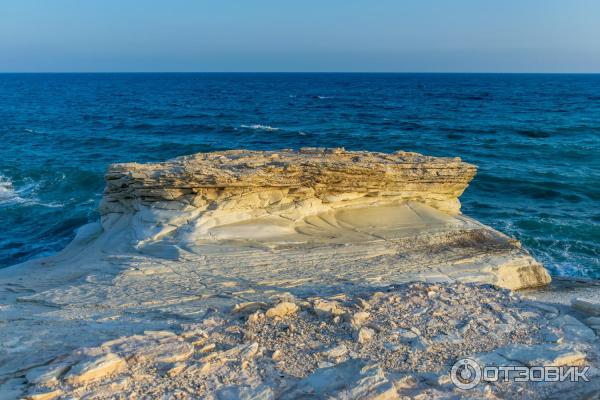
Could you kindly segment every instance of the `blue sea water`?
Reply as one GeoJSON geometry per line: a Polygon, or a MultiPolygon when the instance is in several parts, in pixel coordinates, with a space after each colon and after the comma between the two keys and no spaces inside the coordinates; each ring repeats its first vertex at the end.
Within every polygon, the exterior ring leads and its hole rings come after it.
{"type": "Polygon", "coordinates": [[[268,149],[322,146],[390,152],[399,149],[439,156],[458,156],[479,166],[479,173],[462,198],[464,212],[508,234],[517,237],[555,275],[600,277],[600,75],[449,74],[0,74],[0,268],[61,250],[74,235],[75,228],[99,217],[96,210],[103,190],[103,173],[111,162],[156,161],[191,153],[237,148],[268,149]]]}

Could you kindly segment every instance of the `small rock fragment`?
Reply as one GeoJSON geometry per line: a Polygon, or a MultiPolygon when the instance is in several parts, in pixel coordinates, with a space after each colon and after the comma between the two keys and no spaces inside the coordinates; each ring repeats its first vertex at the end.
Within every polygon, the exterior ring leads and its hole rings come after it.
{"type": "Polygon", "coordinates": [[[233,309],[234,314],[235,313],[251,313],[268,308],[267,304],[263,302],[243,302],[245,303],[240,303],[235,305],[233,309]]]}
{"type": "Polygon", "coordinates": [[[26,396],[26,400],[51,400],[56,398],[62,395],[63,391],[59,389],[58,389],[50,391],[33,393],[26,396]]]}
{"type": "Polygon", "coordinates": [[[586,357],[585,353],[566,346],[560,346],[548,344],[539,344],[537,345],[516,345],[496,350],[500,355],[510,360],[517,361],[525,365],[532,366],[569,366],[582,365],[586,357]]]}
{"type": "Polygon", "coordinates": [[[370,303],[365,300],[361,298],[357,298],[356,302],[361,309],[366,310],[370,309],[371,307],[370,303]]]}
{"type": "Polygon", "coordinates": [[[211,343],[206,345],[199,350],[200,353],[206,353],[214,350],[216,347],[215,343],[211,343]]]}
{"type": "Polygon", "coordinates": [[[398,379],[393,381],[394,387],[398,390],[410,389],[414,388],[418,385],[419,381],[418,380],[415,376],[411,375],[404,375],[398,379]]]}
{"type": "Polygon", "coordinates": [[[322,300],[318,300],[314,303],[313,310],[317,316],[324,317],[343,315],[346,312],[340,306],[337,302],[331,301],[322,300]]]}
{"type": "Polygon", "coordinates": [[[187,365],[188,364],[182,363],[176,363],[176,364],[171,367],[171,368],[167,370],[166,374],[170,377],[174,377],[178,375],[184,370],[186,369],[187,365]]]}
{"type": "Polygon", "coordinates": [[[282,318],[286,316],[291,315],[297,312],[299,308],[295,303],[289,302],[284,301],[266,311],[265,315],[270,318],[274,318],[277,317],[282,318]]]}
{"type": "Polygon", "coordinates": [[[259,322],[264,316],[264,314],[260,311],[256,311],[255,313],[251,314],[248,318],[247,322],[250,324],[253,324],[259,322]]]}
{"type": "Polygon", "coordinates": [[[334,347],[322,353],[326,356],[331,359],[336,359],[342,357],[343,357],[348,353],[348,349],[347,348],[344,344],[340,344],[340,345],[334,347]]]}
{"type": "Polygon", "coordinates": [[[414,327],[410,327],[410,331],[411,331],[417,335],[421,336],[421,332],[418,328],[414,327]]]}
{"type": "Polygon", "coordinates": [[[123,358],[111,353],[95,358],[81,361],[72,368],[66,377],[66,382],[73,384],[82,384],[103,378],[109,375],[121,372],[126,368],[127,364],[123,358]]]}
{"type": "Polygon", "coordinates": [[[189,343],[181,341],[170,341],[160,343],[156,345],[149,345],[142,348],[136,352],[136,357],[141,360],[146,360],[159,363],[173,363],[185,360],[193,354],[194,350],[194,346],[189,343]]]}
{"type": "Polygon", "coordinates": [[[411,330],[406,329],[402,328],[397,328],[396,333],[400,338],[403,341],[410,341],[414,339],[418,336],[416,333],[411,330]]]}
{"type": "Polygon", "coordinates": [[[372,329],[367,327],[362,327],[358,332],[357,339],[360,344],[364,344],[367,343],[372,340],[376,332],[372,329]]]}
{"type": "Polygon", "coordinates": [[[334,363],[326,361],[319,361],[317,364],[318,368],[327,368],[334,367],[335,365],[334,363]]]}
{"type": "Polygon", "coordinates": [[[364,324],[370,317],[370,313],[362,311],[363,312],[358,312],[354,314],[351,318],[351,323],[353,327],[358,328],[364,324]]]}

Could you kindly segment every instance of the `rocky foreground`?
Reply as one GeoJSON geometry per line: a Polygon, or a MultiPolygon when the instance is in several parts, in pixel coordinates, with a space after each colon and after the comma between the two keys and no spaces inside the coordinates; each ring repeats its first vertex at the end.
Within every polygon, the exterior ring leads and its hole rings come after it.
{"type": "Polygon", "coordinates": [[[551,276],[514,240],[461,214],[458,199],[474,175],[476,168],[455,158],[436,158],[401,152],[390,154],[314,149],[295,151],[264,152],[234,151],[188,156],[157,164],[118,164],[109,168],[100,222],[83,226],[70,246],[55,256],[0,270],[0,399],[212,398],[217,399],[324,398],[356,399],[433,398],[542,398],[561,396],[592,398],[600,393],[600,287],[591,282],[560,285],[560,280],[547,287],[551,276]],[[483,365],[518,366],[588,366],[587,382],[484,382],[466,391],[453,384],[450,371],[455,361],[467,357],[483,365]]]}

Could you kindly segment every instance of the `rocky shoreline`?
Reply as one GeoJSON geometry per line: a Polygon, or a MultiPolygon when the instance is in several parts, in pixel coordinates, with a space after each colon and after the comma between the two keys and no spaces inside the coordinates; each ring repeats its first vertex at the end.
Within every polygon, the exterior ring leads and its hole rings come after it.
{"type": "Polygon", "coordinates": [[[61,254],[0,270],[0,399],[209,398],[219,399],[324,398],[545,398],[565,393],[581,398],[600,394],[599,366],[600,286],[593,282],[551,280],[548,272],[513,239],[460,213],[460,198],[477,169],[457,158],[438,158],[403,152],[391,154],[346,151],[342,149],[304,149],[261,152],[244,150],[199,154],[154,164],[117,164],[109,168],[100,222],[82,226],[73,242],[61,254]],[[459,389],[451,380],[452,364],[463,358],[475,359],[480,365],[588,367],[589,382],[483,382],[470,390],[459,389]]]}

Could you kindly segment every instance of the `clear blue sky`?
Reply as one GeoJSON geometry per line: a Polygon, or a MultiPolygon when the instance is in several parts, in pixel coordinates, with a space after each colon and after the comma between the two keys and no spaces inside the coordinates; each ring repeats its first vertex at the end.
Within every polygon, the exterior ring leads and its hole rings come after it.
{"type": "Polygon", "coordinates": [[[600,0],[271,0],[0,0],[0,71],[273,71],[407,71],[584,72],[600,72],[600,0]]]}

